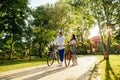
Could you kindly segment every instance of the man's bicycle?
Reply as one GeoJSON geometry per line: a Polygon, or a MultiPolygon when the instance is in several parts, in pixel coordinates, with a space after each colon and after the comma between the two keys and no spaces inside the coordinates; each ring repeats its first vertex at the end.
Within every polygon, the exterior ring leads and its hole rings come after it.
{"type": "Polygon", "coordinates": [[[55,50],[55,45],[50,45],[49,50],[47,54],[47,65],[49,66],[53,65],[54,61],[59,62],[57,63],[61,62],[59,60],[59,56],[58,51],[55,50]]]}

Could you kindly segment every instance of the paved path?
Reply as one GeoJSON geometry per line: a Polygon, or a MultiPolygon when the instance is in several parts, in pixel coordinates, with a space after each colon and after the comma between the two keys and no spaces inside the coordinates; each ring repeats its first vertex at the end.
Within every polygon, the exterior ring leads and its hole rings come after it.
{"type": "Polygon", "coordinates": [[[83,56],[79,58],[78,59],[78,65],[76,66],[72,66],[70,65],[69,67],[65,67],[65,65],[61,66],[63,67],[58,66],[58,64],[53,64],[53,66],[49,67],[46,65],[38,66],[27,68],[15,70],[9,71],[8,72],[0,73],[0,80],[88,80],[89,75],[89,71],[94,67],[94,65],[97,60],[96,56],[83,56]]]}

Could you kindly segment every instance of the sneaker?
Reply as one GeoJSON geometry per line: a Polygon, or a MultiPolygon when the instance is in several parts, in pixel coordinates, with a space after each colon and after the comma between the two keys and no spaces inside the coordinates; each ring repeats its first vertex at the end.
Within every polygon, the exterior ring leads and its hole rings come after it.
{"type": "Polygon", "coordinates": [[[60,66],[62,66],[61,62],[59,65],[60,66]]]}
{"type": "Polygon", "coordinates": [[[62,66],[62,63],[59,63],[59,66],[62,66]]]}
{"type": "Polygon", "coordinates": [[[75,64],[76,65],[78,65],[77,61],[75,64]]]}
{"type": "Polygon", "coordinates": [[[72,66],[75,66],[75,64],[72,64],[72,66]]]}

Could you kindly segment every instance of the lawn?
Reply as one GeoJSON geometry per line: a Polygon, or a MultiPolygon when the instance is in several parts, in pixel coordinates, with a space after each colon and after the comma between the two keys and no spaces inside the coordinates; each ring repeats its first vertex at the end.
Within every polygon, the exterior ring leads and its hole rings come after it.
{"type": "Polygon", "coordinates": [[[28,67],[35,66],[39,65],[46,64],[46,58],[42,58],[44,59],[33,59],[32,61],[26,60],[0,60],[0,72],[3,72],[11,70],[23,68],[28,67]]]}
{"type": "Polygon", "coordinates": [[[101,80],[120,80],[120,55],[109,55],[109,60],[103,60],[103,56],[98,56],[98,58],[99,58],[101,62],[99,63],[101,72],[100,77],[101,80]]]}

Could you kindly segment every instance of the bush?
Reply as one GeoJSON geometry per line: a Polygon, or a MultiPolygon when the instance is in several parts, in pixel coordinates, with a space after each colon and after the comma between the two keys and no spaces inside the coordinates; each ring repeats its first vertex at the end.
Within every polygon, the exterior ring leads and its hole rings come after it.
{"type": "Polygon", "coordinates": [[[77,48],[77,54],[80,54],[78,55],[83,54],[85,53],[85,52],[83,48],[77,48]]]}
{"type": "Polygon", "coordinates": [[[112,43],[111,47],[110,48],[110,53],[116,53],[114,52],[118,49],[116,48],[120,45],[117,43],[112,43]]]}

